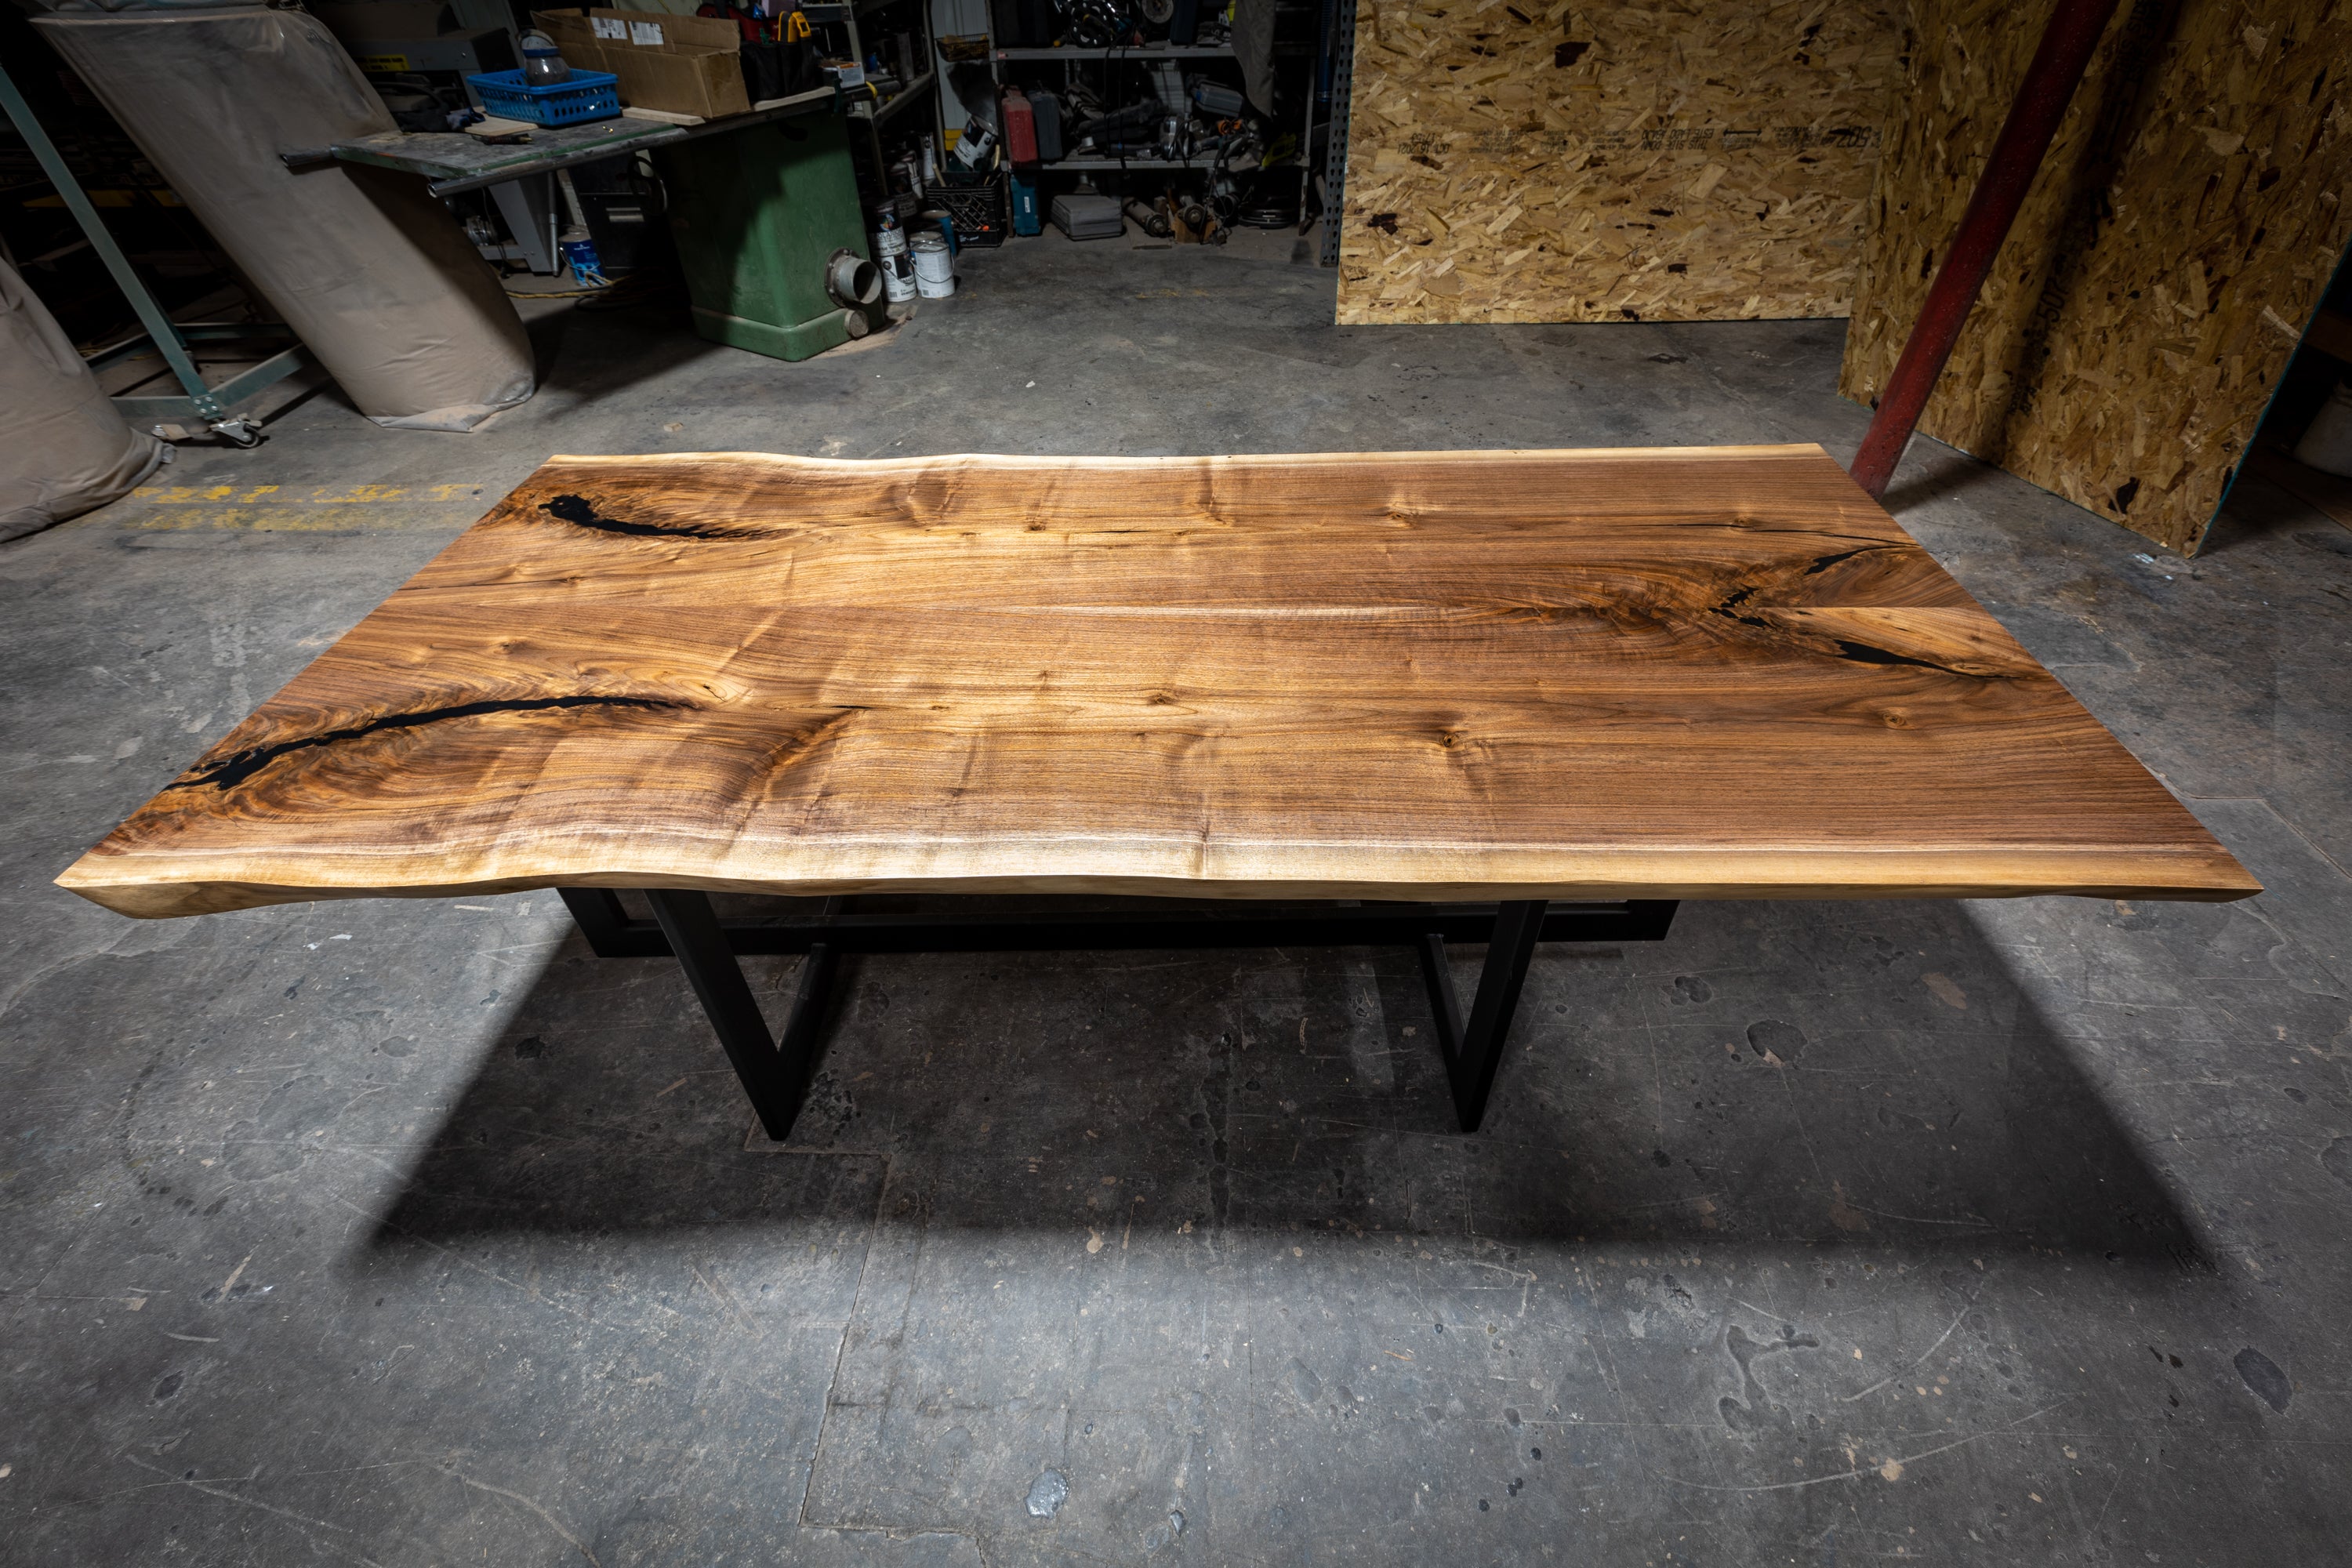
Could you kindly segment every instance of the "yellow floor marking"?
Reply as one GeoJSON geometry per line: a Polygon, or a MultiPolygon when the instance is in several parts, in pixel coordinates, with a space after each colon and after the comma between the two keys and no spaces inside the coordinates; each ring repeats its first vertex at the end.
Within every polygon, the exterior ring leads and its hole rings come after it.
{"type": "Polygon", "coordinates": [[[141,486],[106,512],[104,524],[138,530],[297,531],[446,530],[466,526],[486,510],[494,492],[488,484],[461,482],[415,486],[370,484],[292,487],[279,485],[141,486]]]}

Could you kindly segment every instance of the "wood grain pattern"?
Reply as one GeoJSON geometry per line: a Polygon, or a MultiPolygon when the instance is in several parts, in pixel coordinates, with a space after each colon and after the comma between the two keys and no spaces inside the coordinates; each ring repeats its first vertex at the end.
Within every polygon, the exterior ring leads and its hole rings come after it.
{"type": "Polygon", "coordinates": [[[774,891],[960,890],[1402,899],[2095,894],[2228,900],[2257,887],[2184,809],[1817,447],[1133,459],[955,458],[857,463],[747,455],[554,458],[58,880],[125,914],[172,916],[295,900],[603,885],[774,891]]]}

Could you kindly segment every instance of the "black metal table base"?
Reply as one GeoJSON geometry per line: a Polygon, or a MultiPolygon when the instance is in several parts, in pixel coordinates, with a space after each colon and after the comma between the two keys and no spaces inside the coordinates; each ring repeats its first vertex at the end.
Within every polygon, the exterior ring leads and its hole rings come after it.
{"type": "Polygon", "coordinates": [[[826,900],[814,914],[722,921],[698,890],[646,889],[655,919],[635,919],[609,889],[562,889],[561,894],[593,952],[603,957],[677,957],[770,1139],[787,1138],[822,1055],[828,993],[842,953],[863,952],[1218,949],[1322,945],[1407,945],[1418,951],[1460,1127],[1467,1133],[1479,1128],[1536,946],[1542,942],[1646,942],[1665,936],[1677,904],[1663,900],[1582,903],[1520,901],[1494,905],[1416,903],[1163,905],[1107,910],[977,913],[965,917],[852,909],[850,900],[826,900]],[[794,997],[781,1038],[772,1036],[737,962],[739,955],[804,953],[794,997]],[[1447,942],[1485,942],[1488,951],[1467,1017],[1462,1014],[1445,951],[1447,942]]]}

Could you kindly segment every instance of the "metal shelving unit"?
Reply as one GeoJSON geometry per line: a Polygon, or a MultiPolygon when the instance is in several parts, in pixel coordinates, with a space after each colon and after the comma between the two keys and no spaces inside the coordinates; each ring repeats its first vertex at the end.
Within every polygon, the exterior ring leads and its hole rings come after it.
{"type": "Polygon", "coordinates": [[[919,60],[926,68],[878,103],[857,89],[845,90],[846,116],[863,123],[864,136],[857,138],[870,162],[877,189],[887,190],[887,166],[881,142],[881,128],[920,101],[930,103],[933,133],[941,132],[938,111],[938,68],[931,63],[935,46],[927,0],[832,0],[828,3],[804,4],[801,9],[812,25],[844,28],[850,57],[863,63],[869,47],[860,20],[887,8],[906,5],[914,20],[907,31],[913,58],[900,63],[909,68],[919,60]]]}
{"type": "Polygon", "coordinates": [[[904,86],[898,93],[872,109],[872,116],[877,122],[888,121],[915,100],[927,97],[935,98],[934,89],[939,77],[935,68],[924,72],[920,77],[904,86]]]}
{"type": "MultiPolygon", "coordinates": [[[[1090,47],[1066,45],[994,47],[992,7],[988,58],[993,84],[1001,90],[1004,83],[1003,64],[1063,62],[1066,77],[1086,64],[1148,63],[1195,59],[1235,59],[1232,43],[1181,45],[1163,43],[1090,47]]],[[[1129,156],[1097,155],[1066,158],[1035,165],[1037,172],[1209,171],[1213,161],[1129,156]]],[[[1303,96],[1305,103],[1297,159],[1300,170],[1301,212],[1305,210],[1312,178],[1311,142],[1317,120],[1317,83],[1312,70],[1303,96]]],[[[1316,58],[1319,52],[1316,47],[1296,43],[1276,43],[1273,52],[1277,58],[1316,58]]]]}
{"type": "Polygon", "coordinates": [[[1230,44],[1182,46],[1164,45],[1117,46],[1097,48],[1070,46],[992,47],[991,59],[1001,61],[1045,60],[1100,60],[1109,62],[1124,59],[1233,58],[1234,50],[1230,44]]]}
{"type": "Polygon", "coordinates": [[[1339,238],[1350,115],[1355,28],[1351,14],[1332,26],[1328,38],[1330,86],[1324,192],[1323,232],[1320,237],[1319,265],[1335,268],[1339,263],[1339,238]]]}
{"type": "Polygon", "coordinates": [[[1213,165],[1204,161],[1163,159],[1152,157],[1135,157],[1095,156],[1065,159],[1036,164],[1037,171],[1114,172],[1121,170],[1176,170],[1190,169],[1206,171],[1213,165]]]}

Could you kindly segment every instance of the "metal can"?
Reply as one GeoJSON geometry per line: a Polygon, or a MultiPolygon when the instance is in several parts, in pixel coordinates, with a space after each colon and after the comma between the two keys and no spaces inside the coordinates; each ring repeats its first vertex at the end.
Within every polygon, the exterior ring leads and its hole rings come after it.
{"type": "Polygon", "coordinates": [[[917,298],[915,273],[905,234],[894,221],[888,221],[874,234],[874,255],[877,267],[882,273],[887,300],[892,302],[901,302],[917,298]]]}
{"type": "Polygon", "coordinates": [[[910,241],[917,292],[920,298],[938,299],[951,296],[954,291],[953,258],[943,237],[934,234],[915,235],[910,241]]]}
{"type": "Polygon", "coordinates": [[[977,172],[987,167],[997,141],[995,129],[975,116],[966,125],[949,156],[965,169],[977,172]]]}

